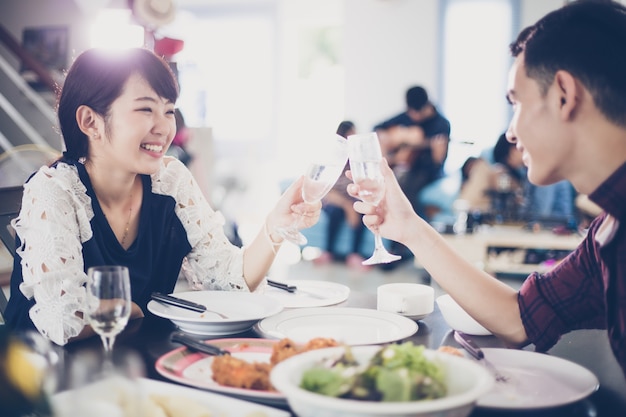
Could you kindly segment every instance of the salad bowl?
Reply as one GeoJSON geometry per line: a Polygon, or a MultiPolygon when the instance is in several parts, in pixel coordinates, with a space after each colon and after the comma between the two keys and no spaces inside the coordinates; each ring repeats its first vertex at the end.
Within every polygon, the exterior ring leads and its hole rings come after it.
{"type": "MultiPolygon", "coordinates": [[[[491,374],[483,367],[469,359],[448,353],[427,349],[423,349],[423,355],[441,369],[447,393],[442,398],[404,401],[370,401],[333,397],[310,391],[302,387],[303,375],[320,364],[336,361],[346,352],[346,346],[316,350],[294,356],[280,363],[273,368],[270,376],[273,386],[285,395],[292,410],[299,417],[327,416],[358,417],[466,417],[471,413],[478,399],[492,388],[494,380],[491,374]]],[[[381,350],[382,346],[354,346],[349,348],[354,359],[361,365],[366,364],[381,350]]]]}

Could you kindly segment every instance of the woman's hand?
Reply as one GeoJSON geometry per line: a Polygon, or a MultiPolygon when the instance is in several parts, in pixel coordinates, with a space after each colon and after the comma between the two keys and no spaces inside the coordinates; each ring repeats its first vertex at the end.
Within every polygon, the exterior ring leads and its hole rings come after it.
{"type": "MultiPolygon", "coordinates": [[[[377,206],[372,205],[359,200],[355,202],[353,206],[356,211],[364,215],[363,222],[369,229],[373,231],[377,229],[383,237],[403,243],[408,240],[416,231],[409,225],[419,219],[414,211],[410,202],[401,189],[393,172],[384,158],[380,168],[383,174],[385,183],[385,193],[383,198],[377,206]]],[[[351,196],[358,198],[359,186],[353,183],[348,185],[347,190],[351,196]]],[[[352,180],[351,172],[347,171],[346,175],[352,180]]]]}
{"type": "Polygon", "coordinates": [[[303,175],[293,183],[289,187],[283,194],[278,201],[275,207],[267,219],[267,225],[273,241],[275,237],[274,231],[278,228],[287,226],[297,222],[299,230],[310,227],[317,223],[321,213],[322,203],[319,201],[315,203],[305,203],[302,197],[302,188],[304,180],[303,175]]]}

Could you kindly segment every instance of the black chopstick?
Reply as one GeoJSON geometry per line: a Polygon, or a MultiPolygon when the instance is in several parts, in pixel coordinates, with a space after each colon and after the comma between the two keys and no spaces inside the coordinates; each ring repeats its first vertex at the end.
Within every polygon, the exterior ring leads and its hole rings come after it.
{"type": "Polygon", "coordinates": [[[204,312],[208,309],[203,305],[199,304],[186,300],[176,297],[157,292],[153,292],[151,295],[151,298],[156,301],[171,305],[182,308],[198,312],[204,312]]]}
{"type": "Polygon", "coordinates": [[[288,284],[268,279],[267,282],[270,286],[290,292],[295,292],[298,288],[294,285],[288,285],[288,284]]]}
{"type": "Polygon", "coordinates": [[[192,350],[201,352],[207,354],[216,356],[225,355],[230,355],[229,351],[222,349],[215,345],[208,344],[193,338],[192,337],[180,332],[178,332],[171,335],[170,340],[173,342],[179,343],[183,345],[192,350]]]}

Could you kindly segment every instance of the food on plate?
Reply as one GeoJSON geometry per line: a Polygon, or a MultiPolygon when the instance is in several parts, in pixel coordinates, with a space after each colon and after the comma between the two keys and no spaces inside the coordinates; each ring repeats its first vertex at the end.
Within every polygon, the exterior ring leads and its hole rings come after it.
{"type": "Polygon", "coordinates": [[[311,350],[329,347],[335,347],[340,345],[334,338],[313,338],[304,345],[300,345],[288,338],[284,338],[280,340],[273,345],[269,363],[265,362],[250,362],[229,355],[217,356],[212,359],[211,368],[214,381],[221,385],[232,387],[258,390],[275,391],[270,382],[269,375],[273,366],[282,361],[294,355],[311,350]]]}
{"type": "Polygon", "coordinates": [[[325,338],[320,337],[312,339],[303,346],[297,344],[289,338],[284,338],[279,341],[273,346],[272,353],[270,360],[271,364],[274,365],[296,354],[308,351],[322,348],[339,346],[338,342],[332,338],[325,338]]]}
{"type": "Polygon", "coordinates": [[[242,359],[227,355],[214,357],[211,366],[214,380],[221,385],[233,387],[257,390],[273,390],[269,380],[269,373],[271,369],[271,364],[259,362],[248,362],[242,359]]]}
{"type": "Polygon", "coordinates": [[[447,389],[444,380],[444,369],[434,360],[429,359],[423,354],[425,347],[421,345],[414,345],[411,341],[400,344],[385,345],[370,359],[369,363],[361,364],[354,359],[350,347],[346,346],[344,353],[338,358],[330,358],[305,371],[302,378],[301,387],[306,390],[329,396],[369,401],[400,402],[441,398],[446,395],[447,389]]]}
{"type": "Polygon", "coordinates": [[[456,356],[463,357],[464,357],[464,355],[462,351],[454,347],[445,345],[444,346],[440,346],[437,350],[441,352],[448,353],[456,356]]]}

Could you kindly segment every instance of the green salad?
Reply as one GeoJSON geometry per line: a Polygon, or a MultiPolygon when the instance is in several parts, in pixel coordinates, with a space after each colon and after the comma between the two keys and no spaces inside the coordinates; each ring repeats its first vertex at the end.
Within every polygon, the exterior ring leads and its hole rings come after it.
{"type": "Polygon", "coordinates": [[[393,344],[382,347],[371,359],[368,364],[359,364],[354,358],[350,347],[346,347],[344,354],[338,359],[323,362],[304,372],[301,384],[303,389],[328,396],[370,401],[400,402],[440,398],[446,395],[447,390],[444,381],[444,371],[441,366],[424,355],[424,345],[415,346],[411,341],[400,344],[393,344]]]}

